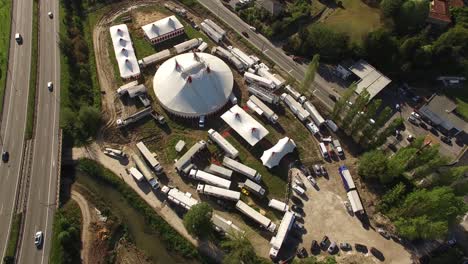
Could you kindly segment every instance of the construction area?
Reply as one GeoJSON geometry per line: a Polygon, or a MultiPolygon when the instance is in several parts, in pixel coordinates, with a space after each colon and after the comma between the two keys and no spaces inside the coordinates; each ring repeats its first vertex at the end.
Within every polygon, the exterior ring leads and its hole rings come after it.
{"type": "MultiPolygon", "coordinates": [[[[312,240],[319,240],[326,234],[334,242],[358,243],[377,248],[386,258],[399,263],[410,263],[409,253],[401,245],[383,237],[365,222],[371,212],[373,197],[357,183],[351,188],[345,187],[354,182],[352,176],[344,175],[345,168],[355,175],[356,160],[345,146],[341,146],[335,134],[337,128],[333,121],[324,118],[313,104],[314,100],[299,93],[285,81],[286,77],[267,61],[263,61],[237,39],[233,32],[211,17],[200,17],[188,10],[171,2],[149,1],[116,6],[99,19],[93,32],[93,38],[105,125],[96,143],[85,149],[74,149],[73,159],[84,157],[95,159],[118,175],[179,232],[192,242],[197,243],[184,229],[181,216],[194,205],[202,201],[210,204],[214,210],[213,223],[220,232],[246,232],[258,255],[276,260],[284,260],[296,255],[297,248],[310,249],[312,240]]],[[[375,257],[371,254],[352,251],[337,255],[337,260],[347,260],[362,263],[374,263],[375,257]]]]}

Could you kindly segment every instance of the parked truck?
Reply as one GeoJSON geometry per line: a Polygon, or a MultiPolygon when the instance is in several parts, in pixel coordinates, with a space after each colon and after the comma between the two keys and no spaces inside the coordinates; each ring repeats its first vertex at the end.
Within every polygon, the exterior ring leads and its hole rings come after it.
{"type": "Polygon", "coordinates": [[[280,97],[283,101],[291,110],[297,117],[301,122],[303,122],[307,119],[309,118],[310,114],[302,107],[300,103],[295,100],[291,95],[284,93],[280,97]]]}
{"type": "Polygon", "coordinates": [[[231,184],[231,181],[222,178],[206,172],[199,170],[192,169],[189,174],[188,176],[191,178],[216,186],[227,189],[229,189],[231,184]]]}
{"type": "Polygon", "coordinates": [[[222,42],[223,36],[216,31],[214,29],[204,22],[201,22],[200,25],[200,27],[204,33],[205,32],[215,43],[219,43],[222,42]]]}
{"type": "Polygon", "coordinates": [[[215,164],[211,164],[206,169],[205,168],[206,172],[216,175],[229,180],[231,179],[233,171],[231,170],[215,164]]]}
{"type": "Polygon", "coordinates": [[[259,99],[254,95],[251,95],[248,102],[247,103],[248,106],[258,114],[266,117],[271,123],[276,124],[278,120],[278,117],[273,110],[272,110],[259,99]]]}
{"type": "Polygon", "coordinates": [[[240,192],[238,192],[218,187],[210,185],[205,184],[198,184],[197,188],[197,192],[212,196],[214,196],[220,198],[234,201],[238,201],[240,198],[240,192]]]}
{"type": "Polygon", "coordinates": [[[269,231],[271,232],[275,232],[276,228],[276,224],[274,223],[268,218],[261,214],[257,211],[245,203],[239,200],[236,205],[236,208],[241,212],[250,218],[258,223],[263,227],[269,231]]]}
{"type": "Polygon", "coordinates": [[[249,92],[265,102],[276,105],[278,104],[280,100],[279,96],[276,95],[270,91],[268,91],[254,84],[249,84],[247,87],[249,92]]]}
{"type": "Polygon", "coordinates": [[[245,183],[244,183],[242,187],[255,194],[259,196],[263,196],[265,193],[265,189],[258,184],[248,179],[247,179],[245,183]]]}
{"type": "Polygon", "coordinates": [[[309,113],[312,119],[317,126],[320,127],[325,124],[325,120],[315,107],[310,101],[308,101],[303,104],[303,108],[309,113]]]}
{"type": "Polygon", "coordinates": [[[276,86],[272,80],[268,79],[252,73],[248,72],[244,72],[244,78],[247,83],[252,84],[256,84],[263,87],[271,90],[276,88],[276,86]]]}
{"type": "Polygon", "coordinates": [[[134,154],[133,156],[132,154],[132,158],[136,165],[136,166],[143,175],[153,189],[157,189],[159,188],[159,184],[158,180],[154,177],[150,170],[139,156],[134,154]]]}
{"type": "Polygon", "coordinates": [[[147,107],[140,111],[129,116],[129,117],[122,119],[117,119],[117,121],[116,122],[118,127],[124,127],[141,119],[151,114],[152,110],[152,108],[151,107],[147,107]]]}
{"type": "Polygon", "coordinates": [[[209,129],[208,132],[209,138],[219,145],[219,147],[224,150],[225,154],[229,157],[234,159],[238,157],[239,153],[239,151],[230,143],[216,131],[213,129],[209,129]]]}
{"type": "Polygon", "coordinates": [[[343,156],[344,154],[344,152],[338,139],[334,139],[336,140],[333,140],[333,145],[337,152],[339,156],[343,156]]]}
{"type": "Polygon", "coordinates": [[[226,156],[223,159],[223,165],[228,168],[232,169],[232,170],[237,172],[256,182],[260,182],[261,180],[261,176],[256,170],[249,167],[237,161],[226,156]]]}

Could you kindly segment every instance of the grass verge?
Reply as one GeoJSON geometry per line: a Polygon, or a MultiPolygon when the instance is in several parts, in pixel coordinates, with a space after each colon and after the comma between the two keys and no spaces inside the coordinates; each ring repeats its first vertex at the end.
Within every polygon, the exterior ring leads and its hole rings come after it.
{"type": "Polygon", "coordinates": [[[54,217],[51,252],[50,253],[50,264],[71,263],[81,263],[80,255],[81,243],[81,228],[82,218],[81,211],[77,203],[71,200],[70,200],[61,208],[57,212],[54,217]]]}
{"type": "Polygon", "coordinates": [[[154,229],[159,234],[167,249],[179,253],[186,258],[197,259],[201,260],[202,257],[194,246],[169,225],[165,220],[156,213],[153,209],[116,175],[95,161],[88,159],[80,159],[78,165],[78,170],[113,187],[122,194],[122,198],[126,200],[132,207],[143,214],[147,220],[148,226],[154,229]]]}
{"type": "Polygon", "coordinates": [[[13,263],[14,261],[10,262],[6,261],[9,259],[14,260],[14,258],[16,254],[17,248],[17,244],[19,237],[21,221],[22,217],[22,213],[18,214],[14,214],[13,219],[10,229],[10,235],[8,239],[7,248],[5,253],[4,262],[7,263],[13,263]]]}
{"type": "Polygon", "coordinates": [[[38,4],[38,0],[33,0],[33,15],[32,34],[32,38],[30,74],[29,93],[28,100],[27,119],[25,139],[31,139],[33,135],[34,118],[35,108],[36,95],[37,77],[38,50],[38,10],[39,12],[38,4]]]}
{"type": "Polygon", "coordinates": [[[0,35],[0,112],[3,108],[4,94],[6,84],[7,68],[9,52],[10,34],[11,28],[10,23],[11,25],[11,11],[12,5],[11,7],[12,1],[10,0],[0,0],[0,32],[3,32],[0,35]]]}

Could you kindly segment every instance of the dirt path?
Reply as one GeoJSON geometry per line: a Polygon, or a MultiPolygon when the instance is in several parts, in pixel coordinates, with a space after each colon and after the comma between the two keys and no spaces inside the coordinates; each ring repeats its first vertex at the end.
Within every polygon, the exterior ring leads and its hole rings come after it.
{"type": "Polygon", "coordinates": [[[86,200],[78,191],[72,190],[71,194],[71,198],[78,204],[82,213],[82,217],[83,221],[81,241],[82,241],[82,246],[81,255],[82,263],[87,264],[89,263],[89,252],[90,242],[92,238],[92,235],[90,231],[91,215],[89,206],[86,200]]]}

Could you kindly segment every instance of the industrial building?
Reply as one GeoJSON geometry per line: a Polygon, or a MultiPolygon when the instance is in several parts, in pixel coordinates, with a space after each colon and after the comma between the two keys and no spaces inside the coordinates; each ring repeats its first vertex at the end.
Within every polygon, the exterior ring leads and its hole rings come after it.
{"type": "Polygon", "coordinates": [[[156,44],[183,34],[184,32],[184,27],[178,19],[173,15],[143,26],[142,27],[145,36],[152,44],[156,44]]]}
{"type": "Polygon", "coordinates": [[[185,192],[180,191],[176,188],[170,188],[166,186],[162,186],[161,191],[166,194],[167,194],[169,201],[173,202],[173,203],[182,207],[188,210],[193,206],[197,204],[198,204],[198,200],[192,198],[192,194],[188,192],[184,193],[185,192]]]}
{"type": "Polygon", "coordinates": [[[285,137],[281,139],[270,149],[264,151],[263,155],[261,157],[264,166],[268,168],[272,168],[278,165],[282,158],[289,153],[293,152],[293,151],[296,147],[296,145],[294,141],[288,137],[285,137]]]}
{"type": "Polygon", "coordinates": [[[278,117],[273,110],[272,110],[259,99],[254,95],[250,95],[248,102],[247,100],[247,106],[251,109],[258,114],[267,118],[270,122],[274,124],[278,122],[278,117]]]}
{"type": "Polygon", "coordinates": [[[205,53],[194,53],[181,54],[171,58],[163,63],[158,69],[154,76],[153,83],[154,92],[162,107],[171,113],[177,116],[189,118],[196,118],[213,114],[222,108],[227,103],[232,92],[234,82],[232,73],[228,65],[215,56],[205,53]]]}
{"type": "Polygon", "coordinates": [[[238,201],[240,198],[240,192],[234,191],[227,189],[209,185],[198,184],[197,188],[197,192],[216,197],[234,201],[238,201]]]}
{"type": "Polygon", "coordinates": [[[295,217],[293,213],[289,211],[287,211],[284,215],[277,232],[276,236],[273,237],[270,241],[270,245],[272,246],[270,250],[270,256],[273,258],[277,257],[278,253],[290,230],[294,223],[295,217]]]}
{"type": "Polygon", "coordinates": [[[391,82],[391,80],[377,70],[370,64],[363,60],[360,60],[354,64],[348,69],[353,73],[360,79],[357,84],[357,88],[355,89],[355,93],[358,94],[365,90],[370,94],[369,100],[373,98],[391,82]]]}
{"type": "Polygon", "coordinates": [[[135,78],[139,78],[140,74],[141,74],[140,70],[132,43],[129,33],[128,28],[125,24],[121,24],[114,26],[110,27],[110,33],[115,54],[121,78],[125,80],[135,78]]]}
{"type": "Polygon", "coordinates": [[[209,138],[219,145],[219,147],[222,148],[227,156],[234,159],[238,157],[239,153],[239,151],[230,143],[216,131],[213,129],[209,129],[208,132],[209,138]]]}
{"type": "Polygon", "coordinates": [[[221,117],[224,121],[240,135],[246,141],[252,146],[256,144],[262,139],[269,134],[269,131],[262,125],[252,117],[248,114],[242,108],[237,105],[235,105],[224,113],[221,117]]]}
{"type": "Polygon", "coordinates": [[[276,224],[274,223],[268,218],[261,214],[257,211],[245,203],[239,200],[236,204],[236,208],[244,214],[259,224],[266,229],[271,232],[274,232],[276,229],[276,224]]]}
{"type": "Polygon", "coordinates": [[[249,167],[235,160],[225,156],[223,159],[223,165],[243,175],[256,182],[260,182],[261,180],[261,176],[256,170],[249,167]]]}

